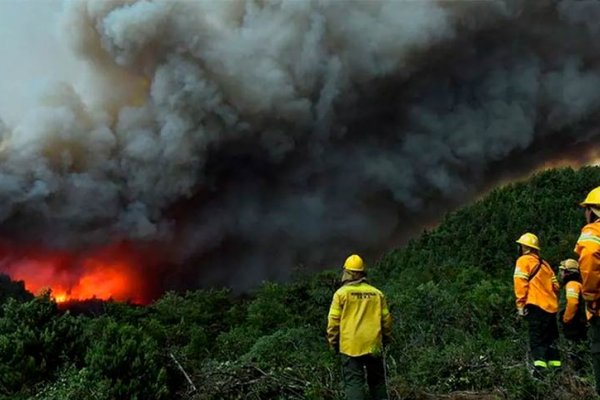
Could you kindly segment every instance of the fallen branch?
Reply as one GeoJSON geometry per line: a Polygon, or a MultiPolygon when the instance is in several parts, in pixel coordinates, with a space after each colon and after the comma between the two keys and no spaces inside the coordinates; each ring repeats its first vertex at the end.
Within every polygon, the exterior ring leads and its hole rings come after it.
{"type": "Polygon", "coordinates": [[[175,363],[178,368],[182,373],[186,379],[190,386],[193,392],[197,391],[196,387],[187,373],[182,366],[175,357],[173,353],[171,351],[169,354],[172,359],[175,363]]]}

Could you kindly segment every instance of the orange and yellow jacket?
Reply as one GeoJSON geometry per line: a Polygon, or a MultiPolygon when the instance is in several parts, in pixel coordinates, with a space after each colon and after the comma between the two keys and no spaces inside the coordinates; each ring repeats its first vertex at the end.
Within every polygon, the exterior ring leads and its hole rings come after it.
{"type": "Polygon", "coordinates": [[[558,312],[558,300],[557,293],[559,289],[558,281],[552,269],[549,264],[534,253],[531,253],[520,256],[517,260],[513,279],[516,298],[516,305],[519,310],[530,304],[538,307],[549,313],[554,313],[558,312]],[[539,270],[532,278],[534,272],[541,260],[541,264],[539,270]]]}
{"type": "Polygon", "coordinates": [[[565,311],[563,317],[563,322],[568,323],[574,318],[577,313],[579,304],[579,298],[582,288],[582,284],[575,280],[573,280],[568,282],[565,286],[566,296],[566,306],[565,311]]]}
{"type": "MultiPolygon", "coordinates": [[[[579,256],[580,271],[582,279],[582,290],[584,300],[589,303],[593,303],[600,299],[600,221],[585,225],[575,247],[575,251],[579,256]]],[[[596,315],[600,315],[597,307],[592,307],[596,310],[587,310],[596,315]]]]}
{"type": "Polygon", "coordinates": [[[383,337],[391,338],[392,320],[383,292],[363,281],[358,282],[346,284],[337,290],[333,297],[328,317],[327,338],[330,345],[335,348],[339,345],[340,353],[355,357],[363,355],[380,353],[383,345],[383,337]]]}

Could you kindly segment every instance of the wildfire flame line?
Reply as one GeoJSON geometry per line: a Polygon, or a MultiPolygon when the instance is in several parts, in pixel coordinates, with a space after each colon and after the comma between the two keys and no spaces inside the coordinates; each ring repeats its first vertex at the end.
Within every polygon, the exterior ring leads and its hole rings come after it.
{"type": "Polygon", "coordinates": [[[140,265],[130,251],[119,248],[106,248],[89,254],[77,255],[56,251],[24,250],[16,251],[12,249],[4,250],[0,271],[10,276],[14,280],[23,280],[27,290],[35,294],[50,289],[52,298],[59,303],[92,299],[129,301],[143,305],[149,301],[145,294],[140,265]]]}

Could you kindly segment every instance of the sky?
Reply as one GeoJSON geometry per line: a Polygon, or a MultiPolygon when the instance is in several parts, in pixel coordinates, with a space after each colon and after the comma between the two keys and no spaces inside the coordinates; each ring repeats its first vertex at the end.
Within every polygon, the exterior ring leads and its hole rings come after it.
{"type": "Polygon", "coordinates": [[[53,82],[74,80],[78,79],[77,67],[79,63],[68,49],[59,42],[57,34],[59,30],[59,15],[63,3],[59,0],[0,0],[0,79],[0,118],[9,124],[14,123],[32,102],[34,95],[45,86],[53,82]]]}
{"type": "MultiPolygon", "coordinates": [[[[267,279],[285,279],[296,265],[325,266],[355,251],[379,254],[421,229],[424,223],[480,195],[499,182],[524,175],[560,158],[585,163],[600,134],[600,68],[596,21],[600,18],[600,2],[514,2],[474,2],[400,1],[260,2],[224,1],[132,2],[92,0],[86,5],[69,0],[0,0],[0,113],[9,124],[0,134],[0,234],[20,243],[42,243],[47,247],[75,250],[122,240],[153,243],[183,284],[249,286],[267,279]],[[49,92],[51,101],[33,111],[40,88],[56,80],[69,82],[49,92]],[[64,42],[78,46],[76,54],[63,47],[64,42]]],[[[165,282],[163,271],[156,270],[155,281],[165,282]]]]}

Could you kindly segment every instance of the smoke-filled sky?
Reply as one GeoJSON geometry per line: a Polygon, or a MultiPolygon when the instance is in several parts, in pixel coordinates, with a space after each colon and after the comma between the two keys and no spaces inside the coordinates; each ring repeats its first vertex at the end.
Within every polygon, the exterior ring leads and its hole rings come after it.
{"type": "Polygon", "coordinates": [[[35,95],[53,82],[69,80],[82,69],[77,60],[71,53],[66,45],[61,45],[59,38],[59,20],[62,2],[54,0],[0,0],[0,52],[2,59],[0,66],[0,115],[6,120],[17,122],[17,118],[30,106],[34,103],[35,95]]]}
{"type": "Polygon", "coordinates": [[[349,252],[381,253],[450,209],[468,201],[504,178],[526,174],[548,161],[562,158],[584,163],[596,141],[600,90],[599,30],[600,2],[594,1],[310,1],[209,1],[125,0],[49,2],[4,0],[0,2],[0,112],[6,123],[0,129],[0,236],[13,242],[79,251],[123,241],[154,249],[147,279],[160,280],[163,288],[225,284],[242,289],[265,279],[285,279],[295,265],[317,268],[338,265],[349,252]]]}

